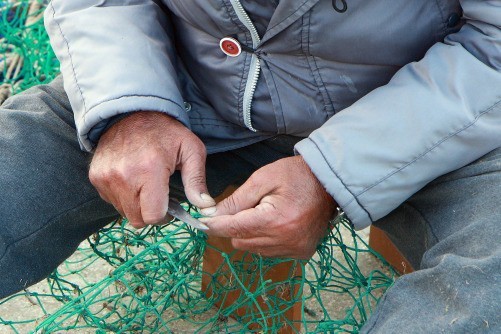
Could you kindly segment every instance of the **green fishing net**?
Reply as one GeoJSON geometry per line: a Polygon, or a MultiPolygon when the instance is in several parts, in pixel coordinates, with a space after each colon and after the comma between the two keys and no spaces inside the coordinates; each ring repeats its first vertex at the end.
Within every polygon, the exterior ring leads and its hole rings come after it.
{"type": "MultiPolygon", "coordinates": [[[[137,230],[130,228],[125,220],[116,221],[92,236],[82,244],[75,254],[52,273],[45,281],[0,301],[0,333],[53,333],[57,332],[86,333],[267,333],[290,332],[313,333],[358,332],[372,312],[382,294],[394,281],[394,272],[380,256],[370,249],[363,238],[354,232],[348,220],[341,216],[332,223],[332,229],[311,260],[269,259],[252,254],[235,252],[215,243],[208,242],[206,235],[178,221],[173,221],[168,225],[137,230]]],[[[3,1],[0,7],[0,83],[0,98],[52,79],[58,73],[58,64],[50,47],[41,18],[44,2],[27,1],[3,1]]],[[[194,216],[198,215],[196,211],[186,205],[186,209],[194,216]]]]}
{"type": "Polygon", "coordinates": [[[49,82],[56,75],[59,68],[59,64],[48,42],[48,37],[45,31],[42,18],[44,7],[44,1],[22,1],[0,0],[0,83],[0,104],[9,96],[37,84],[49,82]]]}

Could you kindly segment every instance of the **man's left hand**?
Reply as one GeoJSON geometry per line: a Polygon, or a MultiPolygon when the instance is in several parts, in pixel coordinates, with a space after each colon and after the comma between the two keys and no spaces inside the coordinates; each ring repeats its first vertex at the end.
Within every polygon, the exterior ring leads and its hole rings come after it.
{"type": "Polygon", "coordinates": [[[336,203],[319,182],[301,156],[281,159],[258,170],[240,187],[233,194],[222,201],[214,208],[205,209],[201,212],[212,217],[200,219],[209,226],[208,235],[231,238],[232,244],[235,249],[247,251],[269,257],[288,257],[300,259],[309,259],[314,253],[318,244],[328,231],[328,223],[333,214],[336,207],[336,203]]]}

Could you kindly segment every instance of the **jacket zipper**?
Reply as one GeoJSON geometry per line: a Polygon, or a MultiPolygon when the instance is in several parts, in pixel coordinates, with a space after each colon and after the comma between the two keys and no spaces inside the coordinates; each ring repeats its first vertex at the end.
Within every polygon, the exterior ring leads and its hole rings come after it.
{"type": "MultiPolygon", "coordinates": [[[[260,73],[261,67],[260,60],[256,54],[252,53],[250,67],[243,98],[243,118],[245,126],[251,131],[258,132],[252,125],[251,116],[251,108],[253,99],[260,73]]],[[[239,0],[230,0],[231,3],[239,19],[250,32],[252,40],[252,46],[254,50],[260,45],[261,40],[257,31],[254,25],[239,0]]]]}

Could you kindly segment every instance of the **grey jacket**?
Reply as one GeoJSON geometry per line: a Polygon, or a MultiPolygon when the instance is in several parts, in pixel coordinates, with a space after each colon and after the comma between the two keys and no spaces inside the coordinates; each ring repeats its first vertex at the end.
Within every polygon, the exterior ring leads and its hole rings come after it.
{"type": "Polygon", "coordinates": [[[65,87],[74,110],[80,143],[89,152],[112,116],[133,111],[150,110],[165,112],[191,128],[206,144],[209,153],[241,147],[277,134],[287,134],[306,137],[295,148],[358,229],[384,216],[433,179],[468,163],[501,145],[501,0],[380,0],[376,1],[348,0],[348,9],[344,14],[334,11],[331,0],[281,0],[264,34],[257,33],[239,0],[52,0],[45,15],[47,29],[61,65],[65,87]],[[226,56],[219,45],[224,37],[232,37],[243,50],[237,57],[226,56]]]}

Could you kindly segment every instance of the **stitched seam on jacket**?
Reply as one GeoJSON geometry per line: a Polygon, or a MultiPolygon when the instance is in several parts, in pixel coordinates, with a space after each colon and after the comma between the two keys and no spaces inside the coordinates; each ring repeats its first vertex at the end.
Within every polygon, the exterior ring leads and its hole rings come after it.
{"type": "MultiPolygon", "coordinates": [[[[316,68],[316,70],[314,70],[318,73],[318,77],[321,84],[324,90],[324,92],[321,92],[322,95],[325,99],[325,95],[327,97],[329,104],[330,102],[330,106],[332,109],[332,113],[334,114],[336,110],[336,108],[334,106],[332,99],[324,82],[317,62],[317,57],[313,56],[311,56],[316,68]]],[[[326,113],[329,114],[328,109],[329,109],[327,105],[326,106],[326,113]]]]}
{"type": "Polygon", "coordinates": [[[306,0],[298,7],[296,11],[293,12],[282,20],[274,25],[275,26],[269,27],[268,27],[267,31],[270,31],[279,25],[283,22],[287,20],[288,18],[292,16],[304,6],[309,0],[306,0]]]}
{"type": "Polygon", "coordinates": [[[310,139],[320,153],[331,170],[331,171],[345,188],[352,196],[352,199],[345,204],[346,207],[354,201],[356,201],[359,206],[363,209],[369,217],[371,221],[375,221],[374,220],[369,212],[363,207],[354,193],[350,190],[339,176],[335,171],[335,169],[333,168],[328,160],[320,149],[318,145],[310,138],[310,139]]]}
{"type": "Polygon", "coordinates": [[[391,177],[417,161],[425,156],[447,140],[455,136],[461,132],[467,129],[476,123],[480,118],[482,116],[493,110],[497,106],[501,104],[501,100],[493,105],[487,109],[479,113],[474,119],[474,120],[456,131],[443,138],[435,144],[433,145],[427,150],[409,162],[377,181],[371,186],[364,189],[359,193],[355,196],[359,196],[370,190],[391,177]]]}
{"type": "Polygon", "coordinates": [[[280,95],[273,72],[269,64],[265,59],[261,59],[262,73],[264,80],[266,83],[270,97],[271,104],[273,111],[276,123],[277,134],[283,134],[287,133],[287,125],[285,121],[284,111],[283,106],[280,95]],[[265,75],[269,75],[268,77],[265,75]]]}
{"type": "Polygon", "coordinates": [[[53,1],[51,1],[50,4],[53,14],[52,12],[53,19],[59,30],[61,34],[63,40],[66,45],[73,75],[75,82],[76,85],[80,94],[84,109],[84,114],[81,116],[84,116],[87,112],[86,102],[85,101],[81,87],[80,87],[78,82],[76,73],[72,56],[71,54],[68,40],[63,32],[61,27],[58,21],[56,20],[55,15],[55,10],[53,5],[53,1]]]}
{"type": "Polygon", "coordinates": [[[5,247],[5,251],[0,258],[0,261],[4,260],[3,259],[9,251],[10,248],[21,241],[22,241],[30,237],[34,234],[39,232],[45,229],[50,227],[55,220],[63,215],[76,209],[95,200],[101,198],[97,196],[89,200],[82,203],[80,203],[69,209],[54,216],[47,220],[47,224],[33,231],[27,235],[8,244],[6,248],[5,247]]]}
{"type": "Polygon", "coordinates": [[[447,26],[445,20],[445,18],[442,7],[440,5],[439,0],[435,0],[435,3],[439,12],[441,19],[442,33],[445,34],[447,33],[447,26]]]}
{"type": "Polygon", "coordinates": [[[303,16],[303,20],[307,17],[308,20],[307,25],[307,29],[303,23],[303,30],[306,30],[306,33],[301,33],[301,38],[302,50],[307,61],[307,63],[311,73],[311,75],[317,87],[319,94],[321,95],[323,104],[324,104],[323,110],[329,117],[329,110],[331,107],[333,115],[335,113],[335,109],[331,98],[326,87],[321,75],[316,58],[312,55],[310,51],[311,11],[303,16]],[[305,43],[304,38],[307,38],[306,42],[305,43]]]}
{"type": "Polygon", "coordinates": [[[139,98],[149,98],[160,99],[166,101],[168,101],[174,104],[180,108],[183,109],[183,107],[181,106],[176,102],[170,99],[159,96],[153,95],[139,95],[132,94],[128,95],[123,95],[120,97],[103,101],[95,105],[90,109],[89,108],[89,112],[103,104],[114,101],[120,100],[124,98],[138,97],[139,98]]]}

